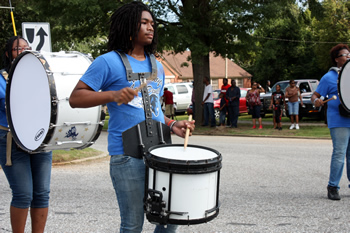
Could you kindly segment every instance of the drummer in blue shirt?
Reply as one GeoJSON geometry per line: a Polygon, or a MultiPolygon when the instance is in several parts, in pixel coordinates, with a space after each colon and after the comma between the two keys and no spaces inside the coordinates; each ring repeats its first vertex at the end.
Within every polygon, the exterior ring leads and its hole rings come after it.
{"type": "Polygon", "coordinates": [[[338,79],[338,74],[341,68],[350,58],[349,46],[343,44],[339,44],[331,49],[330,54],[334,66],[322,77],[318,86],[311,99],[317,107],[323,106],[323,97],[329,96],[329,98],[336,96],[337,98],[328,102],[327,115],[327,122],[333,144],[333,149],[331,161],[329,180],[327,188],[328,192],[328,198],[332,200],[340,200],[341,198],[338,191],[340,189],[339,184],[343,171],[345,156],[346,158],[348,180],[350,181],[350,118],[340,115],[339,108],[340,103],[338,95],[337,83],[338,79]]]}

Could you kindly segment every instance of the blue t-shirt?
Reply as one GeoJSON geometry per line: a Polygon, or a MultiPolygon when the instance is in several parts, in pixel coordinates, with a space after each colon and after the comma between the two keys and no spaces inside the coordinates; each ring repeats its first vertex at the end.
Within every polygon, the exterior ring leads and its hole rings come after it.
{"type": "Polygon", "coordinates": [[[340,101],[339,99],[337,86],[338,74],[335,70],[330,70],[329,72],[324,75],[321,79],[316,91],[318,93],[322,96],[330,98],[334,95],[337,96],[337,99],[329,101],[327,104],[328,105],[327,112],[327,120],[328,128],[345,127],[350,127],[350,118],[344,117],[339,114],[339,107],[340,101]]]}
{"type": "MultiPolygon", "coordinates": [[[[116,52],[113,51],[97,57],[80,80],[96,91],[115,91],[120,90],[126,87],[136,88],[140,85],[140,81],[127,81],[126,74],[126,70],[120,57],[116,52]]],[[[122,133],[132,127],[145,120],[145,115],[141,92],[140,94],[127,104],[118,105],[116,102],[107,103],[108,110],[110,115],[108,130],[108,150],[110,155],[124,154],[122,138],[122,133]]],[[[163,97],[163,89],[165,76],[163,67],[160,62],[157,61],[157,79],[147,84],[150,98],[152,113],[152,118],[157,121],[164,123],[164,117],[159,100],[162,95],[163,97]]],[[[151,72],[151,66],[150,59],[147,55],[145,61],[139,61],[130,56],[126,55],[134,73],[147,72],[151,72]]]]}
{"type": "Polygon", "coordinates": [[[5,127],[9,127],[8,126],[6,115],[5,103],[6,87],[6,81],[0,72],[0,125],[5,127]]]}

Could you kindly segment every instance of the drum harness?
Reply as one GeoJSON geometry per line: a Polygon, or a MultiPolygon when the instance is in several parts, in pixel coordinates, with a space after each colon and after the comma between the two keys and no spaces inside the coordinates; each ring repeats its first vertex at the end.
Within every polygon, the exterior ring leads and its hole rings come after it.
{"type": "MultiPolygon", "coordinates": [[[[151,146],[162,144],[171,144],[170,128],[164,124],[160,122],[156,121],[152,119],[152,114],[150,97],[148,91],[148,86],[144,85],[144,87],[139,91],[141,91],[145,114],[145,121],[142,122],[134,126],[122,133],[123,144],[124,150],[124,154],[139,159],[143,159],[143,157],[151,146]]],[[[121,58],[126,70],[127,79],[129,82],[140,80],[140,85],[147,83],[147,81],[157,78],[157,66],[155,57],[153,54],[149,54],[152,72],[138,73],[133,73],[131,66],[125,53],[115,51],[121,58]]]]}
{"type": "MultiPolygon", "coordinates": [[[[9,128],[0,125],[0,129],[3,130],[7,131],[7,135],[6,152],[6,166],[12,166],[11,156],[12,140],[12,134],[9,128]]],[[[8,78],[8,74],[4,69],[0,71],[2,75],[6,81],[7,83],[8,78]]]]}

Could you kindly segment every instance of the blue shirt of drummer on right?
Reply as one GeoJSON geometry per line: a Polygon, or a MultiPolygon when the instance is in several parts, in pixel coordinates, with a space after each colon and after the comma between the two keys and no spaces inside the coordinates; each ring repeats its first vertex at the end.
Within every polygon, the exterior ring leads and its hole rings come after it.
{"type": "Polygon", "coordinates": [[[339,110],[339,105],[341,104],[339,98],[337,84],[338,78],[338,74],[339,73],[334,70],[330,70],[329,72],[324,75],[321,79],[319,84],[316,90],[317,93],[324,97],[332,98],[333,95],[337,96],[337,99],[328,101],[327,104],[327,120],[328,128],[345,127],[350,127],[350,118],[346,117],[340,115],[339,110]]]}

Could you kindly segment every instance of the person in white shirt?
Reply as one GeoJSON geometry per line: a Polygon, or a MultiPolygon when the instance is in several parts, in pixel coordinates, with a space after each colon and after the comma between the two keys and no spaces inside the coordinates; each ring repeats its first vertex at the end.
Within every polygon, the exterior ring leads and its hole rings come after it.
{"type": "Polygon", "coordinates": [[[203,82],[205,85],[205,87],[203,97],[202,105],[204,108],[204,124],[201,126],[208,126],[209,124],[209,117],[211,121],[211,127],[216,127],[216,121],[214,113],[214,106],[213,93],[212,86],[211,86],[209,78],[205,76],[203,82]]]}

